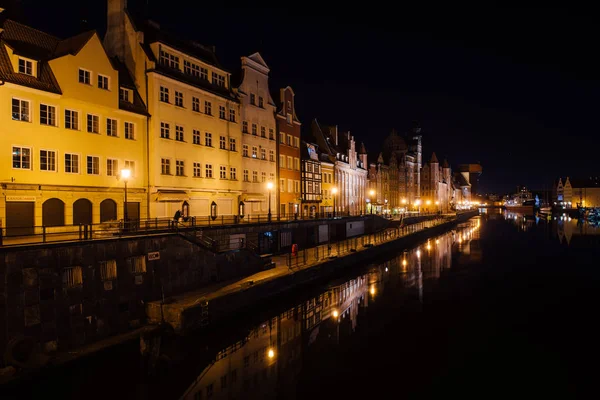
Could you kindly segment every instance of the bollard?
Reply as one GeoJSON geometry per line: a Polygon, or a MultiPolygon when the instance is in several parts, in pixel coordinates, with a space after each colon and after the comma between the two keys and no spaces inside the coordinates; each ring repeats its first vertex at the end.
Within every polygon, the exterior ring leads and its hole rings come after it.
{"type": "Polygon", "coordinates": [[[79,240],[82,240],[82,226],[83,225],[79,224],[79,240]]]}
{"type": "Polygon", "coordinates": [[[42,228],[42,233],[43,239],[42,237],[44,244],[46,241],[46,228],[44,225],[42,228]]]}

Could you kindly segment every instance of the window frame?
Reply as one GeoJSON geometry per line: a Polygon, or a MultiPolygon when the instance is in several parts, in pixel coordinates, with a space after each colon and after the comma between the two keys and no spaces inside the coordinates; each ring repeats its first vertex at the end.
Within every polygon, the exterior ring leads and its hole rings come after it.
{"type": "Polygon", "coordinates": [[[136,124],[133,122],[128,121],[124,121],[124,138],[128,140],[135,140],[136,124]],[[130,126],[130,130],[128,133],[128,128],[127,130],[128,124],[130,126]]]}
{"type": "Polygon", "coordinates": [[[73,130],[80,131],[80,111],[78,110],[66,109],[65,107],[64,120],[64,128],[67,129],[73,130]],[[68,124],[72,126],[68,126],[67,121],[67,113],[70,113],[70,124],[68,124]],[[76,127],[73,127],[73,115],[76,115],[76,127]]]}
{"type": "Polygon", "coordinates": [[[100,89],[110,91],[110,76],[105,75],[98,73],[97,76],[97,87],[100,89]],[[104,83],[106,83],[106,87],[102,87],[104,86],[104,83]],[[100,85],[101,81],[102,79],[102,86],[100,85]]]}
{"type": "Polygon", "coordinates": [[[79,67],[78,70],[78,82],[85,85],[92,86],[91,84],[92,78],[92,71],[81,67],[79,67]],[[85,78],[85,73],[87,73],[88,82],[82,81],[81,78],[81,74],[82,70],[84,72],[84,76],[85,78]]]}
{"type": "Polygon", "coordinates": [[[11,119],[14,121],[25,122],[29,122],[29,123],[33,122],[32,115],[32,111],[31,107],[32,105],[32,101],[18,97],[11,97],[11,119]],[[19,118],[14,118],[15,114],[14,110],[15,104],[14,105],[15,100],[18,101],[18,112],[19,118]],[[23,114],[23,105],[25,102],[27,105],[27,114],[23,114]],[[27,119],[22,118],[23,115],[27,115],[27,119]]]}
{"type": "Polygon", "coordinates": [[[31,146],[11,145],[11,161],[12,169],[17,170],[28,170],[32,171],[33,169],[33,161],[32,159],[33,149],[31,146]],[[27,149],[29,153],[28,158],[29,166],[26,168],[23,167],[23,158],[22,151],[23,149],[27,149]],[[16,148],[20,149],[21,153],[21,154],[19,162],[21,166],[17,167],[16,168],[14,163],[15,159],[14,158],[15,154],[15,148],[16,148]]]}
{"type": "Polygon", "coordinates": [[[39,150],[39,165],[40,171],[45,172],[54,172],[54,173],[58,172],[58,152],[57,150],[41,148],[39,150]],[[42,154],[41,154],[43,151],[47,153],[46,156],[46,166],[48,163],[48,154],[50,153],[54,153],[54,169],[43,169],[42,166],[42,154]]]}
{"type": "MultiPolygon", "coordinates": [[[[67,174],[75,174],[73,175],[81,174],[81,170],[80,166],[81,162],[81,157],[80,153],[66,153],[65,151],[64,156],[64,172],[67,174]],[[67,156],[76,156],[77,158],[77,162],[76,167],[77,165],[77,171],[75,172],[71,171],[67,171],[67,156]]],[[[72,159],[70,164],[72,169],[73,166],[72,161],[72,159]]]]}
{"type": "Polygon", "coordinates": [[[86,175],[89,175],[100,176],[100,169],[101,171],[100,163],[101,157],[97,155],[86,155],[86,175]],[[89,170],[89,162],[91,157],[92,159],[92,169],[93,167],[93,158],[97,159],[97,173],[90,173],[89,170]]]}
{"type": "Polygon", "coordinates": [[[109,137],[113,137],[117,138],[119,137],[118,132],[119,119],[108,117],[106,117],[106,135],[109,137]],[[109,127],[114,128],[114,132],[109,133],[109,127]]]}
{"type": "Polygon", "coordinates": [[[23,57],[18,57],[17,67],[17,71],[18,73],[30,76],[35,76],[34,69],[34,61],[30,59],[23,57]],[[25,72],[21,71],[21,62],[22,60],[24,64],[25,72]],[[30,73],[27,72],[27,64],[29,64],[30,73]]]}
{"type": "Polygon", "coordinates": [[[99,132],[100,130],[100,116],[96,114],[88,113],[86,113],[86,129],[87,133],[100,134],[99,132]],[[96,132],[92,131],[90,131],[89,126],[89,118],[90,116],[95,117],[97,120],[97,130],[96,132]]]}
{"type": "Polygon", "coordinates": [[[58,119],[57,117],[59,112],[58,111],[58,107],[56,106],[45,103],[40,103],[39,106],[40,114],[39,119],[40,125],[50,126],[54,127],[58,127],[58,119]],[[48,108],[53,108],[54,110],[54,124],[51,124],[42,122],[42,106],[48,107],[47,108],[46,115],[46,119],[48,119],[48,108]]]}

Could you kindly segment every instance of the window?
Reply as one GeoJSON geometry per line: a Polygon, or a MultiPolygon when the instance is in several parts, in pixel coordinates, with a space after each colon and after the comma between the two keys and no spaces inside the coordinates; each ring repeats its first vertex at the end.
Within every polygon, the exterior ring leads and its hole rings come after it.
{"type": "Polygon", "coordinates": [[[205,177],[208,178],[213,178],[213,173],[212,164],[206,164],[205,167],[205,177]]]}
{"type": "Polygon", "coordinates": [[[294,137],[293,139],[294,147],[298,148],[299,146],[299,139],[298,137],[294,137]]]}
{"type": "Polygon", "coordinates": [[[161,174],[164,175],[170,175],[170,159],[162,158],[161,161],[161,174]]]}
{"type": "Polygon", "coordinates": [[[274,140],[274,131],[271,127],[269,130],[269,138],[270,140],[274,140]]]}
{"type": "Polygon", "coordinates": [[[227,168],[224,166],[220,166],[220,179],[227,179],[227,168]]]}
{"type": "Polygon", "coordinates": [[[261,182],[264,182],[262,183],[266,182],[267,177],[266,176],[266,172],[261,172],[261,182]]]}
{"type": "Polygon", "coordinates": [[[125,132],[125,139],[135,140],[135,128],[134,123],[129,122],[125,122],[124,124],[125,132]]]}
{"type": "Polygon", "coordinates": [[[80,68],[78,76],[79,76],[79,83],[81,83],[89,85],[91,84],[91,75],[90,71],[85,70],[80,68]]]}
{"type": "Polygon", "coordinates": [[[257,126],[256,124],[252,124],[252,133],[253,135],[257,135],[257,126]]]}
{"type": "Polygon", "coordinates": [[[33,65],[32,61],[21,58],[19,58],[18,63],[18,72],[22,74],[33,75],[33,65]]]}
{"type": "Polygon", "coordinates": [[[26,100],[22,100],[13,98],[12,101],[12,119],[15,120],[27,122],[30,122],[30,102],[26,100]]]}
{"type": "Polygon", "coordinates": [[[294,158],[294,169],[298,171],[300,170],[300,159],[298,158],[294,158]]]}
{"type": "Polygon", "coordinates": [[[249,171],[246,169],[244,169],[243,172],[243,180],[244,182],[248,182],[249,180],[249,171]]]}
{"type": "Polygon", "coordinates": [[[109,261],[104,261],[100,262],[100,270],[101,280],[104,281],[108,281],[113,280],[117,278],[117,265],[116,260],[107,260],[109,261]]]}
{"type": "Polygon", "coordinates": [[[162,50],[160,52],[160,63],[171,68],[178,69],[179,69],[179,57],[169,53],[162,50]]]}
{"type": "Polygon", "coordinates": [[[230,138],[229,141],[229,150],[232,151],[236,151],[236,139],[234,138],[230,138]]]}
{"type": "Polygon", "coordinates": [[[223,106],[219,106],[219,118],[221,119],[225,119],[226,117],[225,107],[223,106]]]}
{"type": "Polygon", "coordinates": [[[258,148],[256,146],[252,146],[252,158],[257,158],[258,156],[258,148]]]}
{"type": "Polygon", "coordinates": [[[117,176],[118,174],[118,160],[114,159],[107,159],[107,176],[117,176]]]}
{"type": "Polygon", "coordinates": [[[263,99],[260,95],[259,97],[259,104],[258,102],[259,107],[264,108],[264,104],[263,99]]]}
{"type": "Polygon", "coordinates": [[[121,87],[119,91],[120,99],[121,100],[123,101],[132,103],[133,102],[133,98],[131,90],[126,88],[121,87]]]}
{"type": "Polygon", "coordinates": [[[193,176],[196,177],[201,177],[201,164],[198,162],[194,162],[193,165],[193,176]]]}
{"type": "Polygon", "coordinates": [[[106,90],[109,90],[109,77],[99,74],[98,75],[98,88],[106,90]]]}
{"type": "Polygon", "coordinates": [[[244,133],[248,133],[248,123],[247,121],[243,121],[242,124],[242,132],[244,133]]]}
{"type": "Polygon", "coordinates": [[[124,164],[125,168],[130,170],[130,174],[132,178],[133,177],[135,176],[135,162],[130,160],[125,160],[124,164]]]}
{"type": "Polygon", "coordinates": [[[314,173],[319,174],[319,165],[315,164],[314,167],[314,173]]]}
{"type": "Polygon", "coordinates": [[[286,120],[288,124],[292,124],[292,115],[291,113],[287,113],[286,118],[286,120]]]}
{"type": "Polygon", "coordinates": [[[224,87],[225,85],[225,77],[222,75],[221,75],[214,72],[212,74],[212,83],[218,86],[224,87]]]}
{"type": "Polygon", "coordinates": [[[160,134],[161,138],[169,139],[170,137],[170,124],[165,122],[161,122],[161,130],[160,134]]]}
{"type": "Polygon", "coordinates": [[[258,182],[258,171],[254,171],[252,172],[253,182],[258,182]]]}
{"type": "Polygon", "coordinates": [[[13,168],[18,169],[31,169],[31,148],[13,146],[12,150],[13,168]]]}
{"type": "Polygon", "coordinates": [[[169,90],[167,87],[161,86],[160,87],[160,101],[162,102],[169,103],[169,90]]]}
{"type": "Polygon", "coordinates": [[[192,97],[192,110],[195,112],[200,112],[200,102],[199,98],[195,97],[192,97]]]}
{"type": "Polygon", "coordinates": [[[56,171],[56,153],[55,151],[45,150],[40,150],[40,170],[45,171],[56,171]]]}
{"type": "Polygon", "coordinates": [[[287,168],[289,169],[293,169],[293,158],[291,156],[287,156],[287,168]]]}
{"type": "Polygon", "coordinates": [[[227,376],[225,375],[221,377],[221,389],[226,389],[227,387],[227,376]]]}
{"type": "Polygon", "coordinates": [[[233,180],[237,180],[237,171],[235,167],[230,167],[230,179],[233,180]]]}
{"type": "Polygon", "coordinates": [[[284,144],[285,142],[285,134],[280,132],[279,135],[279,142],[280,144],[284,144]]]}
{"type": "Polygon", "coordinates": [[[97,115],[87,114],[87,131],[90,133],[99,133],[99,118],[97,115]]]}
{"type": "Polygon", "coordinates": [[[261,136],[262,138],[266,138],[266,128],[263,126],[261,126],[261,136]]]}
{"type": "Polygon", "coordinates": [[[175,105],[179,107],[184,107],[183,100],[183,93],[178,91],[175,91],[175,105]]]}
{"type": "Polygon", "coordinates": [[[279,166],[281,168],[285,168],[285,157],[284,155],[280,155],[279,166]]]}
{"type": "Polygon", "coordinates": [[[76,287],[81,286],[83,282],[82,273],[82,269],[79,265],[74,267],[64,268],[62,274],[63,286],[66,288],[72,288],[76,287]]]}
{"type": "Polygon", "coordinates": [[[201,135],[199,130],[194,129],[193,132],[193,144],[198,145],[200,145],[201,137],[200,137],[201,135]]]}
{"type": "Polygon", "coordinates": [[[201,67],[200,70],[200,78],[206,80],[208,80],[208,70],[205,68],[201,67]]]}
{"type": "Polygon", "coordinates": [[[87,156],[87,174],[94,175],[99,175],[99,157],[95,156],[87,156]]]}
{"type": "Polygon", "coordinates": [[[300,181],[296,181],[298,180],[294,181],[294,191],[295,193],[299,193],[300,191],[300,181]]]}
{"type": "Polygon", "coordinates": [[[117,120],[115,119],[107,118],[106,123],[106,128],[107,136],[117,137],[117,120]]]}
{"type": "Polygon", "coordinates": [[[236,118],[235,109],[229,109],[229,119],[231,122],[235,122],[236,120],[236,118]]]}
{"type": "Polygon", "coordinates": [[[73,173],[75,174],[79,173],[79,155],[66,153],[65,156],[65,172],[68,173],[73,173]]]}
{"type": "Polygon", "coordinates": [[[184,176],[184,161],[182,160],[176,160],[176,176],[184,176]]]}
{"type": "Polygon", "coordinates": [[[210,115],[212,115],[212,106],[211,102],[207,101],[205,101],[205,114],[210,115]]]}
{"type": "Polygon", "coordinates": [[[183,126],[176,125],[176,136],[175,140],[178,141],[183,142],[184,140],[184,130],[183,126]]]}
{"type": "Polygon", "coordinates": [[[287,135],[287,140],[286,144],[289,146],[292,146],[292,137],[291,135],[287,135]]]}
{"type": "Polygon", "coordinates": [[[248,145],[244,144],[243,147],[243,157],[248,157],[249,155],[249,149],[248,145]]]}
{"type": "Polygon", "coordinates": [[[256,98],[255,94],[251,93],[250,96],[250,103],[254,105],[256,104],[256,98]]]}
{"type": "Polygon", "coordinates": [[[184,60],[184,72],[197,78],[201,77],[200,76],[200,67],[196,64],[189,62],[191,61],[184,60]]]}
{"type": "Polygon", "coordinates": [[[56,126],[56,107],[48,105],[42,104],[40,104],[40,124],[48,125],[52,126],[56,126]]]}
{"type": "Polygon", "coordinates": [[[224,136],[220,136],[220,147],[218,148],[226,150],[226,137],[224,136]]]}
{"type": "Polygon", "coordinates": [[[130,257],[126,258],[126,262],[129,267],[130,272],[133,274],[138,274],[145,273],[146,271],[146,257],[144,256],[133,256],[135,257],[130,257]]]}
{"type": "Polygon", "coordinates": [[[274,150],[269,150],[269,161],[274,162],[275,160],[274,150]]]}
{"type": "Polygon", "coordinates": [[[206,132],[205,135],[205,146],[212,147],[212,133],[206,132]]]}
{"type": "Polygon", "coordinates": [[[292,193],[293,191],[293,180],[289,179],[287,180],[288,186],[288,192],[292,193]]]}
{"type": "Polygon", "coordinates": [[[65,128],[70,129],[78,130],[79,129],[78,120],[78,113],[77,111],[69,110],[65,110],[65,128]]]}
{"type": "Polygon", "coordinates": [[[266,149],[262,148],[261,147],[260,152],[261,160],[266,160],[266,149]]]}
{"type": "Polygon", "coordinates": [[[285,192],[285,179],[280,179],[280,190],[281,192],[285,192]]]}
{"type": "Polygon", "coordinates": [[[275,174],[271,172],[270,174],[269,172],[269,178],[272,182],[274,180],[275,176],[275,174]]]}

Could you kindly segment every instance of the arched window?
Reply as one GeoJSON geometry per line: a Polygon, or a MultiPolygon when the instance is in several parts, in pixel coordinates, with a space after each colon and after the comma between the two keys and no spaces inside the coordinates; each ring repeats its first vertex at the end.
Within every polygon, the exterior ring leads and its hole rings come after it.
{"type": "Polygon", "coordinates": [[[117,221],[117,205],[115,201],[111,199],[104,199],[100,204],[100,222],[113,221],[117,221]]]}
{"type": "Polygon", "coordinates": [[[42,205],[42,225],[47,227],[58,226],[64,226],[64,202],[61,200],[56,198],[52,198],[45,201],[42,205]]]}
{"type": "Polygon", "coordinates": [[[86,224],[92,224],[92,203],[87,199],[81,198],[83,199],[79,199],[73,203],[73,225],[86,224]]]}

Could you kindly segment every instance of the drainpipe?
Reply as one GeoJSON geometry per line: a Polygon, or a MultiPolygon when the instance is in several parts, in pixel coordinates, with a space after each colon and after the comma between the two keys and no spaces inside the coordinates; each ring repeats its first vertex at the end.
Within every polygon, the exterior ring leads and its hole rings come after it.
{"type": "Polygon", "coordinates": [[[148,114],[146,118],[146,123],[147,127],[146,132],[146,167],[147,171],[146,175],[147,179],[147,194],[146,198],[147,208],[147,219],[151,218],[150,217],[150,157],[149,140],[150,120],[150,116],[148,112],[149,104],[148,84],[147,67],[147,63],[145,60],[145,77],[146,105],[148,114]]]}

